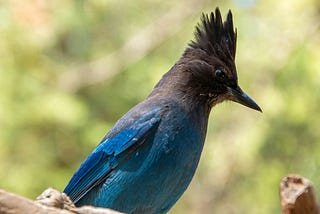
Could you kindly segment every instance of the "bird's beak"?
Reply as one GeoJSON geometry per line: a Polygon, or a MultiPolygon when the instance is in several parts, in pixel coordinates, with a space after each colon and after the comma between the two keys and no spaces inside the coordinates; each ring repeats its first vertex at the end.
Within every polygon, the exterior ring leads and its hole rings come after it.
{"type": "Polygon", "coordinates": [[[261,108],[257,105],[255,101],[252,99],[245,93],[242,90],[238,85],[236,88],[230,87],[228,87],[229,92],[231,96],[230,97],[229,99],[235,102],[237,102],[243,105],[258,111],[262,112],[261,108]]]}

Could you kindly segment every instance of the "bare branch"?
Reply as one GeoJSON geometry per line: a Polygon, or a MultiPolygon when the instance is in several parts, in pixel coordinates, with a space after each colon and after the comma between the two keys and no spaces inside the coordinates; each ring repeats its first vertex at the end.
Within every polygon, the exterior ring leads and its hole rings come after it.
{"type": "Polygon", "coordinates": [[[92,206],[75,207],[75,206],[67,195],[56,190],[51,188],[47,188],[35,201],[4,191],[5,190],[0,190],[0,214],[18,214],[22,213],[27,214],[35,214],[33,213],[42,214],[120,214],[122,213],[109,209],[92,207],[92,206]]]}
{"type": "Polygon", "coordinates": [[[280,184],[280,196],[281,200],[282,212],[284,214],[319,214],[319,210],[314,193],[314,190],[310,181],[309,180],[298,175],[290,175],[283,178],[280,184]]]}

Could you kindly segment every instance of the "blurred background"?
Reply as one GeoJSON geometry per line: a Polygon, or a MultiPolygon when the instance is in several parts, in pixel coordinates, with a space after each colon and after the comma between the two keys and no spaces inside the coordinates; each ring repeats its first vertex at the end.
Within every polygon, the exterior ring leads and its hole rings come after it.
{"type": "Polygon", "coordinates": [[[164,73],[169,70],[182,53],[193,36],[194,28],[203,12],[211,12],[219,5],[224,18],[229,8],[233,11],[235,25],[238,31],[237,65],[240,85],[264,109],[262,114],[231,102],[220,104],[211,113],[206,143],[197,172],[189,188],[170,212],[179,214],[216,213],[281,213],[278,192],[280,179],[290,173],[298,173],[312,180],[320,197],[320,135],[320,2],[316,0],[293,0],[289,1],[265,0],[227,0],[154,1],[140,0],[133,1],[101,0],[84,1],[60,0],[53,1],[37,0],[0,0],[0,188],[34,199],[49,186],[62,190],[80,164],[99,142],[104,135],[121,116],[136,104],[145,98],[164,73]]]}

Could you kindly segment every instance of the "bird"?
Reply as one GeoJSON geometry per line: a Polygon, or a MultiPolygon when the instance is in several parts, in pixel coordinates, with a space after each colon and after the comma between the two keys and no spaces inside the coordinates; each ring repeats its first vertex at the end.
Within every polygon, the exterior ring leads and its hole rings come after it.
{"type": "Polygon", "coordinates": [[[227,14],[226,19],[222,21],[221,10],[217,7],[214,12],[206,14],[202,13],[200,21],[195,28],[194,39],[189,42],[182,55],[169,71],[162,76],[149,95],[120,118],[86,159],[75,173],[67,185],[64,191],[73,201],[76,206],[88,205],[109,208],[126,213],[135,214],[158,214],[167,213],[187,189],[196,171],[203,148],[206,136],[209,115],[212,108],[223,101],[233,101],[255,110],[263,112],[257,103],[252,99],[239,87],[236,67],[235,63],[237,32],[233,25],[233,17],[230,9],[227,14]]]}

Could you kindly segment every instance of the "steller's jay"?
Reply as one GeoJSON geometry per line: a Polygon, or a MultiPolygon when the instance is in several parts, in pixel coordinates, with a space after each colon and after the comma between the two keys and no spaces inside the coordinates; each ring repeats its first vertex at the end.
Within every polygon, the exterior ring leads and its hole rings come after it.
{"type": "Polygon", "coordinates": [[[226,20],[222,22],[220,11],[218,7],[214,12],[202,16],[201,23],[196,27],[195,40],[190,43],[177,63],[162,78],[156,85],[148,97],[125,114],[106,135],[97,147],[82,164],[70,181],[64,191],[74,202],[77,206],[88,205],[110,208],[127,213],[166,213],[180,197],[188,186],[196,170],[204,144],[209,114],[212,107],[225,100],[234,101],[253,109],[261,111],[260,107],[247,95],[239,88],[235,60],[236,45],[237,35],[233,26],[232,14],[229,10],[226,20]]]}

